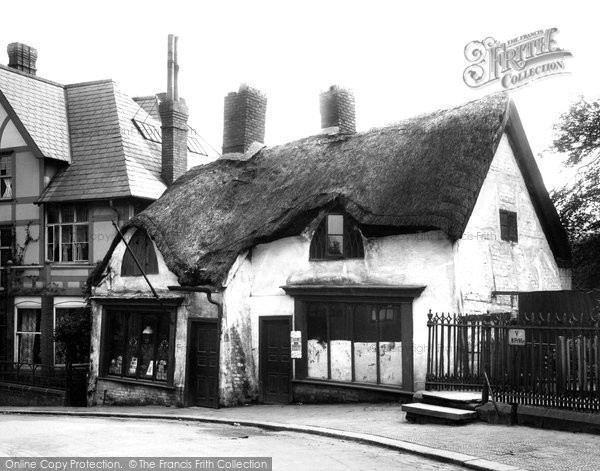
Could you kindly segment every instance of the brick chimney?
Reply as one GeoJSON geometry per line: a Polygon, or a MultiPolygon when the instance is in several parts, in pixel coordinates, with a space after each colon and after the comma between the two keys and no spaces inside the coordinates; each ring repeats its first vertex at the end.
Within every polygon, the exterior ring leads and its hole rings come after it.
{"type": "Polygon", "coordinates": [[[162,168],[161,175],[168,188],[179,177],[187,171],[187,135],[188,129],[187,122],[189,114],[185,101],[178,96],[178,76],[179,68],[177,60],[177,37],[169,34],[168,41],[168,62],[167,91],[166,95],[159,105],[159,112],[161,120],[162,140],[162,168]]]}
{"type": "Polygon", "coordinates": [[[32,75],[36,75],[36,64],[38,53],[36,49],[21,43],[16,42],[8,45],[7,50],[9,58],[8,66],[17,70],[28,73],[32,75]]]}
{"type": "Polygon", "coordinates": [[[267,99],[266,95],[257,89],[252,88],[243,83],[239,88],[238,92],[232,92],[225,96],[224,103],[224,119],[223,142],[222,154],[237,152],[238,153],[244,153],[253,142],[264,142],[267,99]]]}
{"type": "Polygon", "coordinates": [[[320,103],[321,125],[322,131],[328,133],[338,133],[351,134],[356,132],[355,115],[355,102],[353,92],[333,84],[327,91],[320,93],[320,103]]]}

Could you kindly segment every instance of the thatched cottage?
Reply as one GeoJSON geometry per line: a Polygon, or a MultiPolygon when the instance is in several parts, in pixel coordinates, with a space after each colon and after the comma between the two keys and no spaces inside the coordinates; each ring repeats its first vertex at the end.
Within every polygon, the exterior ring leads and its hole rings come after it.
{"type": "Polygon", "coordinates": [[[243,87],[225,98],[224,154],[219,160],[188,171],[157,201],[122,227],[125,240],[116,240],[94,278],[92,297],[94,320],[90,402],[227,406],[247,402],[332,401],[400,397],[424,386],[428,311],[478,312],[513,309],[512,294],[524,291],[570,289],[570,253],[567,239],[535,162],[513,102],[504,94],[495,94],[454,108],[436,112],[365,132],[355,133],[353,96],[336,86],[321,95],[322,134],[270,148],[255,143],[263,141],[266,98],[253,88],[243,87]]]}

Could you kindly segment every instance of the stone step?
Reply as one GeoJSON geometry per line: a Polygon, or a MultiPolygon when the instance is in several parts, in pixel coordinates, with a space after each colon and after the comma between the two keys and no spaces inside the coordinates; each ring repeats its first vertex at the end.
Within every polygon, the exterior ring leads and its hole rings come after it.
{"type": "Polygon", "coordinates": [[[460,409],[464,409],[473,411],[482,404],[482,393],[479,391],[426,391],[422,390],[417,392],[413,396],[413,401],[440,406],[460,409]]]}
{"type": "Polygon", "coordinates": [[[430,422],[453,423],[464,423],[478,419],[475,411],[441,406],[423,403],[402,404],[402,409],[406,414],[407,420],[411,422],[430,422]]]}

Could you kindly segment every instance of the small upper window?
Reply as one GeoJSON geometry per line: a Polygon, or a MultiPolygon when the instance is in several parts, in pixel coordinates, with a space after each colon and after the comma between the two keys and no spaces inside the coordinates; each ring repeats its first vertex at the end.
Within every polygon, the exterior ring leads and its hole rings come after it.
{"type": "Polygon", "coordinates": [[[517,217],[517,213],[509,211],[504,210],[500,210],[500,219],[501,239],[505,241],[518,242],[517,217]]]}
{"type": "Polygon", "coordinates": [[[141,276],[142,274],[132,255],[131,251],[146,274],[158,274],[158,265],[155,250],[152,242],[145,232],[141,230],[137,230],[128,243],[131,253],[127,248],[123,257],[121,272],[121,276],[141,276]]]}
{"type": "Polygon", "coordinates": [[[341,214],[329,214],[322,220],[313,237],[310,248],[310,260],[354,258],[364,258],[364,252],[362,235],[356,226],[349,217],[341,214]]]}
{"type": "Polygon", "coordinates": [[[0,199],[12,199],[13,195],[12,182],[12,155],[0,155],[0,199]]]}

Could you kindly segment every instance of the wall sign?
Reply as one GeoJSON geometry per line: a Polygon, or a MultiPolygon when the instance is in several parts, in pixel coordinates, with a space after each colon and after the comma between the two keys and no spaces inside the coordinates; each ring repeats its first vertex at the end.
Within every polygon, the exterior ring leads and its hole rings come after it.
{"type": "Polygon", "coordinates": [[[508,344],[514,346],[525,346],[526,344],[525,333],[525,329],[508,329],[508,344]]]}
{"type": "Polygon", "coordinates": [[[301,331],[291,331],[290,334],[291,358],[294,359],[298,359],[302,358],[301,334],[301,331]]]}

